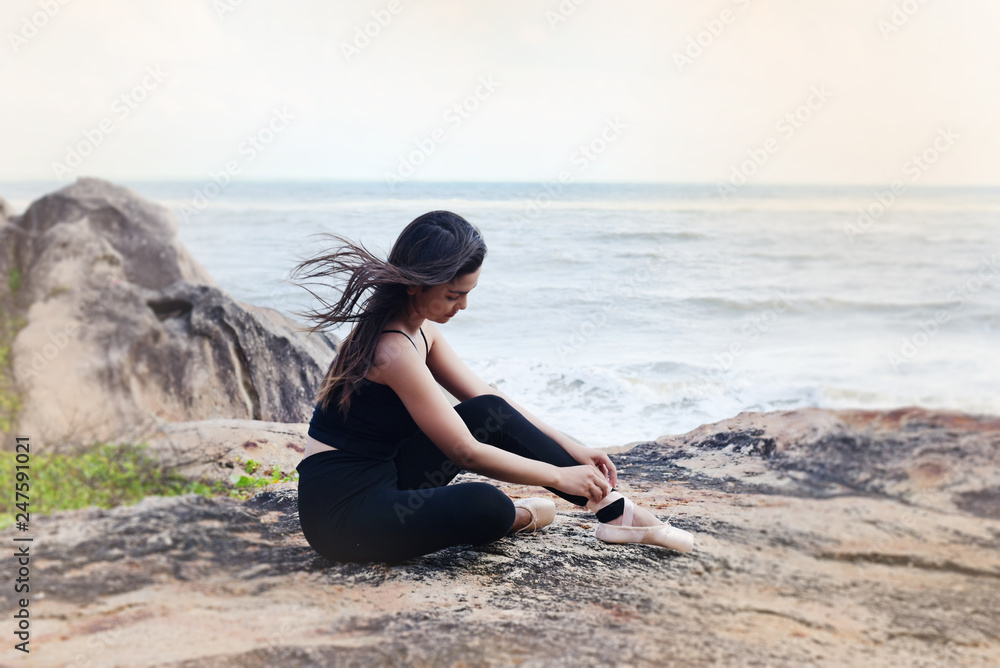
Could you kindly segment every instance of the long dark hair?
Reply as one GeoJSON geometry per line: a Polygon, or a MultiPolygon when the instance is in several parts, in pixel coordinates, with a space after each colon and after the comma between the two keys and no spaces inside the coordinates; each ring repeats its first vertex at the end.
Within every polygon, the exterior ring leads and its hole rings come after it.
{"type": "Polygon", "coordinates": [[[403,229],[393,246],[387,261],[375,256],[362,245],[337,234],[324,234],[338,245],[333,251],[303,261],[292,270],[291,278],[345,278],[337,303],[328,302],[304,285],[300,284],[322,303],[321,308],[297,314],[316,323],[306,331],[313,332],[346,322],[356,323],[349,334],[339,343],[336,356],[327,371],[314,400],[326,411],[332,399],[346,416],[354,389],[372,368],[379,336],[386,324],[405,308],[408,300],[407,286],[417,286],[420,290],[451,282],[455,277],[476,271],[483,263],[487,250],[480,231],[459,215],[446,211],[432,211],[416,218],[403,229]]]}

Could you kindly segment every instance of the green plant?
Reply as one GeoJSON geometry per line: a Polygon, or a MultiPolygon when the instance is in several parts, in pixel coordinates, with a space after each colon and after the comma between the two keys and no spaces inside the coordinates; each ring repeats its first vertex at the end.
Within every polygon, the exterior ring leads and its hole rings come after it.
{"type": "MultiPolygon", "coordinates": [[[[10,371],[10,343],[0,331],[0,434],[9,433],[13,427],[13,422],[21,406],[21,397],[14,389],[10,371]]],[[[0,328],[4,324],[0,322],[0,328]]]]}
{"type": "MultiPolygon", "coordinates": [[[[32,515],[46,515],[56,511],[94,506],[107,508],[135,503],[147,496],[154,495],[168,496],[191,493],[209,496],[228,493],[229,489],[220,482],[190,481],[167,469],[160,463],[148,455],[146,445],[121,445],[99,444],[76,455],[44,454],[32,454],[27,472],[29,510],[32,515]]],[[[1,452],[0,457],[0,480],[15,480],[15,452],[1,452]]],[[[14,522],[11,507],[5,502],[0,521],[0,529],[14,522]]]]}
{"type": "MultiPolygon", "coordinates": [[[[11,316],[4,310],[0,308],[0,434],[8,434],[11,430],[22,405],[22,398],[16,390],[12,372],[11,345],[17,333],[25,324],[24,319],[18,316],[11,316]]],[[[20,280],[17,273],[18,285],[20,280]]]]}
{"type": "MultiPolygon", "coordinates": [[[[246,474],[234,474],[229,485],[221,481],[189,480],[168,469],[149,455],[147,444],[129,445],[98,444],[75,455],[31,453],[27,472],[29,511],[32,516],[47,515],[57,511],[95,506],[105,508],[133,504],[148,496],[170,496],[191,493],[207,496],[228,496],[241,499],[249,498],[261,488],[272,484],[298,481],[298,472],[284,473],[278,464],[263,471],[260,462],[252,460],[245,462],[242,467],[246,474]],[[259,471],[264,475],[255,475],[259,471]]],[[[12,452],[0,452],[0,480],[15,480],[16,455],[12,452]]],[[[0,506],[0,530],[14,522],[13,500],[5,500],[0,506]]]]}
{"type": "Polygon", "coordinates": [[[234,473],[231,478],[234,488],[229,495],[239,498],[248,498],[260,488],[273,484],[289,482],[296,482],[298,478],[298,472],[287,474],[283,473],[279,465],[275,465],[269,470],[260,471],[264,474],[259,476],[253,474],[262,469],[260,463],[252,459],[246,462],[243,467],[248,475],[234,473]]]}
{"type": "Polygon", "coordinates": [[[17,267],[11,267],[8,276],[8,285],[11,293],[17,292],[21,286],[21,281],[22,279],[21,274],[17,267]]]}

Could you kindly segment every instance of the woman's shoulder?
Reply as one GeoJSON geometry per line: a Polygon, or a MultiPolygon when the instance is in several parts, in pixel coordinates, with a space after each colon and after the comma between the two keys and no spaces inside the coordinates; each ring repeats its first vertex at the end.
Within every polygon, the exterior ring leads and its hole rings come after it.
{"type": "Polygon", "coordinates": [[[415,336],[408,335],[406,327],[394,322],[387,323],[381,332],[376,347],[384,354],[383,347],[391,350],[400,344],[391,336],[381,336],[388,332],[402,332],[398,337],[400,341],[404,335],[411,342],[408,346],[417,350],[422,358],[425,353],[425,341],[426,343],[426,351],[428,355],[433,348],[435,340],[442,336],[436,324],[429,320],[424,320],[415,336]]]}
{"type": "MultiPolygon", "coordinates": [[[[375,344],[375,351],[372,366],[364,379],[375,385],[388,387],[385,376],[386,372],[409,374],[413,372],[408,368],[413,365],[425,363],[425,354],[424,343],[419,334],[417,341],[413,341],[407,333],[385,335],[385,331],[394,330],[390,322],[382,332],[375,344]],[[395,370],[398,365],[393,363],[401,358],[406,359],[401,369],[395,370]]],[[[431,350],[432,342],[432,336],[425,325],[421,325],[427,340],[427,350],[431,350]]]]}
{"type": "Polygon", "coordinates": [[[434,342],[441,334],[436,324],[426,319],[421,327],[427,340],[429,350],[433,349],[434,342]]]}

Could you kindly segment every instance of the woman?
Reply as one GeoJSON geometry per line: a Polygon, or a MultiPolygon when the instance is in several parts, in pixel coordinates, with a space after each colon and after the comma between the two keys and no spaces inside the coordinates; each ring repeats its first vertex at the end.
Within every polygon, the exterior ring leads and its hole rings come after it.
{"type": "Polygon", "coordinates": [[[301,262],[291,274],[308,278],[343,276],[346,282],[335,305],[321,299],[324,309],[302,314],[318,323],[310,331],[341,322],[357,323],[342,342],[318,392],[304,459],[299,466],[299,516],[305,538],[318,553],[333,561],[402,561],[454,545],[489,543],[510,533],[542,527],[552,521],[556,510],[551,500],[534,498],[514,502],[493,485],[480,482],[449,484],[462,469],[499,480],[543,487],[569,501],[597,513],[597,537],[608,542],[644,542],[686,551],[691,549],[691,534],[667,525],[614,490],[617,470],[606,454],[574,442],[477,377],[449,346],[439,329],[467,307],[468,296],[478,283],[487,249],[479,231],[458,214],[436,210],[416,218],[401,233],[385,262],[339,235],[331,235],[343,245],[334,252],[301,262]],[[461,401],[453,408],[439,387],[461,401]]]}

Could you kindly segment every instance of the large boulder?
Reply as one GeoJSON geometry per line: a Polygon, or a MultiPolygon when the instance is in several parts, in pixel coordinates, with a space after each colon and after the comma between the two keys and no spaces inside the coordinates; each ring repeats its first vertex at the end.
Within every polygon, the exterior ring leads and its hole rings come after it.
{"type": "Polygon", "coordinates": [[[63,449],[98,440],[125,440],[157,423],[215,419],[242,419],[300,423],[310,419],[312,395],[335,352],[336,339],[327,334],[303,335],[304,328],[276,311],[236,301],[217,284],[177,240],[177,222],[168,209],[148,201],[129,189],[86,177],[33,203],[26,212],[0,225],[0,268],[6,276],[18,275],[20,283],[4,280],[0,293],[8,318],[18,324],[11,346],[10,372],[21,400],[14,427],[44,447],[63,449]]]}

